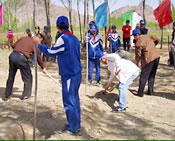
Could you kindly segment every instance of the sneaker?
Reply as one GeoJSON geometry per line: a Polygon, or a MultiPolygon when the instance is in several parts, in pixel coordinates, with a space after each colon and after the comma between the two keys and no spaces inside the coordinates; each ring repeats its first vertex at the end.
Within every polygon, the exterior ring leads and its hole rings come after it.
{"type": "Polygon", "coordinates": [[[80,135],[80,129],[76,130],[78,131],[73,132],[67,129],[66,130],[56,131],[54,132],[57,134],[61,134],[74,135],[75,136],[80,135]]]}
{"type": "Polygon", "coordinates": [[[21,100],[25,100],[31,98],[27,96],[23,96],[25,97],[21,97],[21,100]]]}
{"type": "Polygon", "coordinates": [[[126,108],[117,107],[116,109],[112,110],[112,112],[125,112],[126,110],[126,108]]]}
{"type": "Polygon", "coordinates": [[[102,84],[100,82],[96,82],[96,86],[100,86],[102,84]]]}
{"type": "Polygon", "coordinates": [[[92,82],[88,81],[88,85],[91,86],[92,84],[92,82]]]}
{"type": "Polygon", "coordinates": [[[10,95],[9,97],[5,97],[4,96],[3,101],[8,101],[10,99],[10,95]]]}

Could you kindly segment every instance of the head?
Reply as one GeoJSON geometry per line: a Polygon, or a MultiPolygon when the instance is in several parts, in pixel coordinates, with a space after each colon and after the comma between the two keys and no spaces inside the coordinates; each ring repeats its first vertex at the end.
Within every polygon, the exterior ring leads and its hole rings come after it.
{"type": "Polygon", "coordinates": [[[41,43],[43,39],[43,37],[41,33],[40,33],[36,36],[32,38],[38,43],[41,43]]]}
{"type": "Polygon", "coordinates": [[[141,20],[140,24],[141,26],[140,27],[141,29],[145,28],[146,22],[143,20],[141,20]]]}
{"type": "Polygon", "coordinates": [[[134,39],[137,41],[140,37],[141,34],[139,29],[136,29],[132,31],[132,36],[134,36],[134,39]]]}
{"type": "Polygon", "coordinates": [[[175,30],[175,22],[173,22],[173,30],[175,30]]]}
{"type": "Polygon", "coordinates": [[[90,30],[93,35],[96,35],[98,27],[97,29],[97,26],[94,24],[92,24],[90,30]]]}
{"type": "Polygon", "coordinates": [[[12,32],[12,29],[9,29],[9,32],[12,32]]]}
{"type": "Polygon", "coordinates": [[[56,25],[59,33],[60,31],[60,33],[63,32],[65,30],[69,29],[69,22],[67,17],[65,16],[62,16],[58,17],[58,18],[56,22],[56,25]]]}
{"type": "Polygon", "coordinates": [[[26,32],[29,37],[31,37],[31,34],[30,29],[26,29],[26,32]]]}
{"type": "Polygon", "coordinates": [[[136,25],[137,30],[138,29],[140,29],[140,24],[138,22],[136,25]]]}
{"type": "Polygon", "coordinates": [[[101,63],[106,64],[107,64],[107,58],[108,57],[104,56],[100,58],[101,63]]]}
{"type": "Polygon", "coordinates": [[[44,32],[48,32],[49,29],[48,26],[44,26],[44,32]]]}
{"type": "Polygon", "coordinates": [[[126,23],[126,25],[129,25],[130,24],[130,20],[127,20],[126,23]]]}
{"type": "Polygon", "coordinates": [[[116,27],[117,26],[113,25],[111,26],[112,32],[116,32],[116,27]]]}
{"type": "Polygon", "coordinates": [[[37,26],[35,28],[35,33],[39,33],[40,32],[40,28],[41,27],[37,26]]]}
{"type": "Polygon", "coordinates": [[[89,28],[91,28],[92,25],[95,24],[95,21],[91,21],[89,24],[89,28]]]}

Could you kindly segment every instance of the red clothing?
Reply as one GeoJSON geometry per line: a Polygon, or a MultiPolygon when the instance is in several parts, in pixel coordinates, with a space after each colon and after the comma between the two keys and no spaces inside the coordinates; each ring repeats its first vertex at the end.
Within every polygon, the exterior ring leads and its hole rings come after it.
{"type": "Polygon", "coordinates": [[[126,25],[122,27],[123,34],[123,38],[130,38],[130,36],[131,26],[127,25],[126,25]]]}
{"type": "Polygon", "coordinates": [[[10,40],[12,40],[14,37],[13,33],[11,32],[10,31],[7,35],[7,38],[10,40]]]}

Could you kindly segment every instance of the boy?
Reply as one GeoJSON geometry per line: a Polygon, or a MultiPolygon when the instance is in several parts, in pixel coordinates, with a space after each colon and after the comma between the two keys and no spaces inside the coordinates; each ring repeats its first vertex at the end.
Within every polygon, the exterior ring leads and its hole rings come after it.
{"type": "Polygon", "coordinates": [[[128,19],[126,22],[126,25],[122,27],[123,35],[123,44],[124,50],[126,50],[126,46],[127,46],[127,51],[129,51],[130,45],[130,34],[131,28],[130,24],[129,26],[130,22],[128,19]],[[128,45],[126,45],[126,44],[127,44],[128,45]]]}

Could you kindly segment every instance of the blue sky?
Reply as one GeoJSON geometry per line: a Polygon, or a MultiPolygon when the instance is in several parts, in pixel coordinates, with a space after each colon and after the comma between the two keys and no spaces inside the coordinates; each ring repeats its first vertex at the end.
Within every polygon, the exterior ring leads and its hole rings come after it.
{"type": "MultiPolygon", "coordinates": [[[[143,0],[109,0],[109,5],[111,12],[119,8],[126,6],[135,6],[139,5],[142,1],[143,0]]],[[[159,0],[146,0],[146,4],[150,5],[153,9],[157,8],[159,4],[159,0]]],[[[97,7],[105,1],[103,0],[95,0],[95,7],[97,7]]],[[[80,0],[80,12],[83,13],[84,9],[82,0],[80,0]]],[[[58,5],[62,5],[63,4],[59,1],[61,0],[50,0],[54,3],[58,5]]],[[[74,10],[75,9],[77,9],[76,2],[78,0],[72,0],[74,10]]],[[[92,8],[92,4],[90,3],[90,9],[89,11],[90,15],[93,15],[92,8]]],[[[175,0],[171,0],[171,1],[175,6],[175,0]]],[[[91,3],[91,0],[89,0],[90,1],[91,3]]],[[[67,0],[63,0],[65,1],[67,0]]]]}

